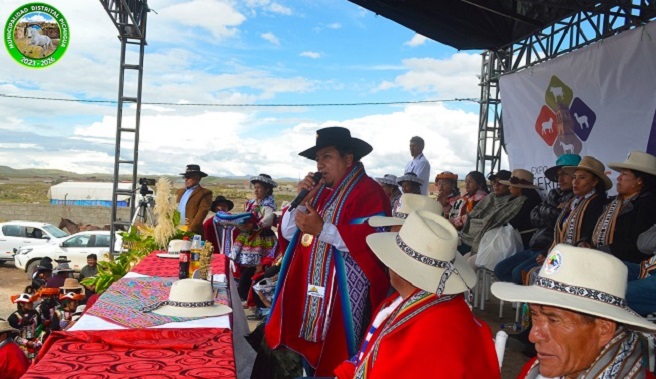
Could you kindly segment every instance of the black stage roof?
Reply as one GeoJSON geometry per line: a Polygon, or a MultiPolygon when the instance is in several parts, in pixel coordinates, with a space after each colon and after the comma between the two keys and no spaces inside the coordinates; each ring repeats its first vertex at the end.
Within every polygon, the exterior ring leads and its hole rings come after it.
{"type": "Polygon", "coordinates": [[[496,50],[507,46],[541,30],[557,21],[583,10],[592,9],[601,4],[611,4],[618,5],[624,3],[631,4],[630,0],[598,1],[576,0],[372,0],[348,0],[375,13],[407,27],[426,37],[461,50],[475,49],[496,50]]]}

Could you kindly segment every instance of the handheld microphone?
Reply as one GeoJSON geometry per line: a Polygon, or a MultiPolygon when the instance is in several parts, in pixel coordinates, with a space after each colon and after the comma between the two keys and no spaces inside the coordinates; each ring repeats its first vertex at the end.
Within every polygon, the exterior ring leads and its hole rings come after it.
{"type": "MultiPolygon", "coordinates": [[[[303,189],[302,189],[291,203],[288,209],[288,211],[290,211],[296,208],[303,200],[308,194],[311,190],[303,189]]],[[[315,172],[313,176],[313,179],[315,183],[315,185],[321,180],[322,174],[319,172],[315,172]]]]}

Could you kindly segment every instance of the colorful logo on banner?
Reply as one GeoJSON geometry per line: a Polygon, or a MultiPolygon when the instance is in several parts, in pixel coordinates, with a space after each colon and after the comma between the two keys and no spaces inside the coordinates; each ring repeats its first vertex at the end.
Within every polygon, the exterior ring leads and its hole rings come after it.
{"type": "Polygon", "coordinates": [[[585,141],[589,138],[596,121],[596,113],[581,99],[574,96],[573,90],[556,76],[552,76],[548,87],[545,92],[545,103],[542,107],[535,123],[535,130],[549,147],[551,146],[555,155],[559,156],[566,153],[579,154],[585,141]]]}
{"type": "Polygon", "coordinates": [[[69,44],[69,27],[65,18],[58,9],[44,3],[28,3],[16,9],[10,16],[5,25],[4,32],[4,40],[6,48],[12,58],[22,65],[31,68],[42,68],[50,66],[62,58],[69,44]]]}

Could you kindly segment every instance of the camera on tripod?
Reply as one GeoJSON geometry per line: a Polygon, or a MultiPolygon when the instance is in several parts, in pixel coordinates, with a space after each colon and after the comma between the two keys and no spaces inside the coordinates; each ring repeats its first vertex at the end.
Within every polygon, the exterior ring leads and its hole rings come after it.
{"type": "Polygon", "coordinates": [[[140,186],[140,188],[139,193],[143,196],[153,194],[153,191],[148,188],[149,184],[151,186],[156,184],[156,179],[140,178],[138,182],[140,186]]]}

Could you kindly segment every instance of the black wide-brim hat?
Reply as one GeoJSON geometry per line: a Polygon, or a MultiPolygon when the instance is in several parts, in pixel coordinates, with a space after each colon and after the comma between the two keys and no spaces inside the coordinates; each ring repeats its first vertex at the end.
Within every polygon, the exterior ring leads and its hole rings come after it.
{"type": "Polygon", "coordinates": [[[228,207],[228,211],[232,210],[234,206],[234,203],[223,196],[217,196],[211,205],[211,210],[214,210],[216,206],[223,203],[227,205],[228,207]]]}
{"type": "Polygon", "coordinates": [[[184,176],[192,174],[199,174],[201,178],[203,177],[207,177],[208,175],[202,171],[200,170],[200,166],[195,164],[191,164],[186,166],[186,170],[184,173],[180,173],[180,175],[184,176]]]}
{"type": "Polygon", "coordinates": [[[343,127],[329,127],[317,130],[316,139],[316,145],[306,150],[302,151],[299,155],[315,161],[317,151],[323,148],[332,146],[350,149],[353,151],[354,157],[357,160],[369,154],[374,149],[371,145],[360,139],[352,137],[349,130],[343,127]]]}

